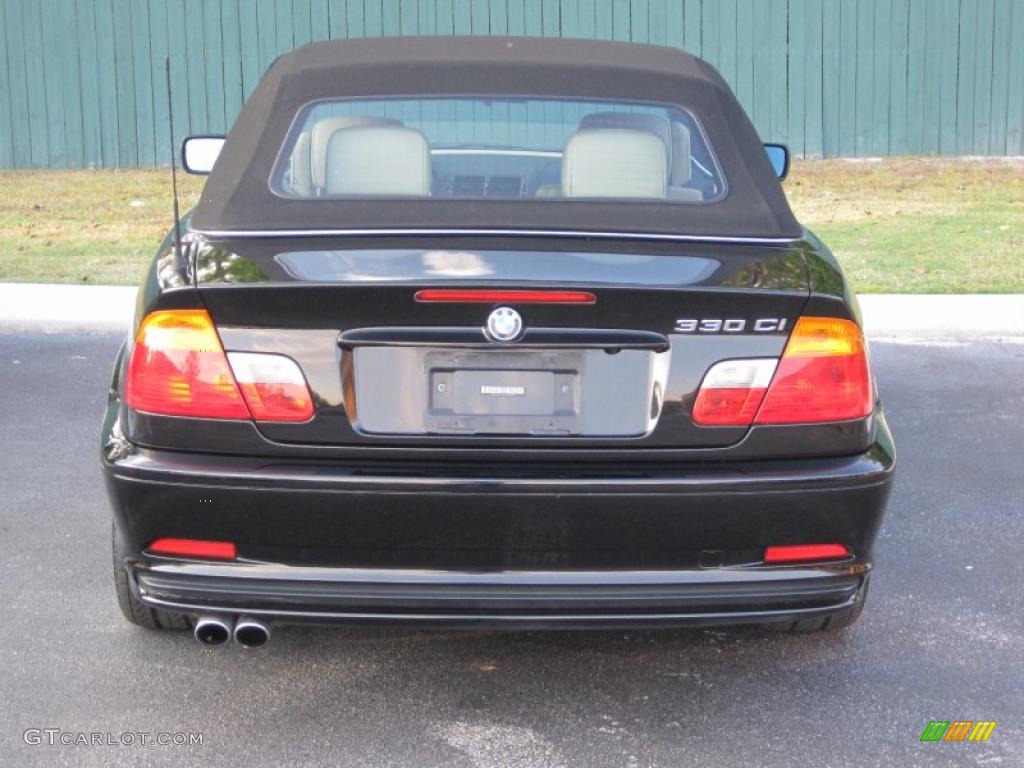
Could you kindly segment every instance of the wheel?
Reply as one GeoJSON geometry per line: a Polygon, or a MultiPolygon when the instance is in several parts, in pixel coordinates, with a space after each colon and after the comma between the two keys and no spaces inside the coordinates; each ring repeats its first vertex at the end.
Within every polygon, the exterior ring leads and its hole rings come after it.
{"type": "Polygon", "coordinates": [[[113,572],[116,596],[119,607],[125,618],[131,623],[148,629],[163,630],[191,630],[191,623],[186,615],[148,607],[132,591],[127,571],[122,564],[121,551],[116,523],[112,527],[113,572]]]}
{"type": "Polygon", "coordinates": [[[822,617],[786,622],[776,622],[765,626],[776,632],[793,633],[809,633],[823,631],[837,631],[853,625],[858,619],[863,611],[867,597],[870,579],[870,574],[865,579],[857,595],[856,601],[852,606],[822,617]]]}

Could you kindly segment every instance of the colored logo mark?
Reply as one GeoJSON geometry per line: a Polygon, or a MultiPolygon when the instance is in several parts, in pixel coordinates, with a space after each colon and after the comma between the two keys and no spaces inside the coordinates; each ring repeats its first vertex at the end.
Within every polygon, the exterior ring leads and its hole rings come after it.
{"type": "Polygon", "coordinates": [[[930,721],[919,739],[923,742],[930,742],[945,741],[949,742],[976,741],[987,741],[991,735],[997,723],[996,721],[930,721]]]}

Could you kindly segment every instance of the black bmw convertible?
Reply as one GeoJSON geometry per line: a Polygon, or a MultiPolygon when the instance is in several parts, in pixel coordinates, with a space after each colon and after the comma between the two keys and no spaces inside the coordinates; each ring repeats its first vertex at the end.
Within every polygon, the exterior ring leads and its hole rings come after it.
{"type": "Polygon", "coordinates": [[[192,629],[203,644],[264,645],[274,624],[324,622],[527,628],[763,624],[800,631],[841,628],[855,622],[865,603],[876,537],[892,482],[894,450],[872,376],[856,300],[831,252],[793,217],[780,183],[789,162],[784,146],[764,145],[728,86],[709,64],[675,49],[604,42],[503,38],[412,38],[315,43],[276,60],[226,136],[186,139],[182,162],[193,172],[210,172],[201,200],[161,244],[140,289],[133,329],[118,355],[102,430],[103,469],[113,509],[114,576],[119,604],[129,622],[156,629],[192,629]]]}

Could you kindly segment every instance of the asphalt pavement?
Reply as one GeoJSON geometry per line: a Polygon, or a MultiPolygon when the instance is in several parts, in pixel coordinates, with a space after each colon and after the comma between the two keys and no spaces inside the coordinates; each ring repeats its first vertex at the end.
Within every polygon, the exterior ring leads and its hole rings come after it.
{"type": "Polygon", "coordinates": [[[898,449],[896,486],[878,546],[871,595],[860,622],[844,633],[786,637],[752,629],[627,632],[467,632],[283,627],[265,650],[202,649],[189,635],[151,632],[126,625],[115,606],[111,574],[109,513],[100,476],[97,437],[105,391],[118,340],[114,335],[14,333],[0,337],[0,764],[14,766],[257,765],[390,766],[798,766],[1024,765],[1024,468],[1024,344],[936,339],[911,343],[873,342],[873,361],[898,449]],[[919,739],[929,720],[996,720],[988,743],[922,743],[919,739]],[[158,733],[202,733],[202,745],[140,745],[158,733]],[[96,738],[101,744],[59,744],[96,738]]]}

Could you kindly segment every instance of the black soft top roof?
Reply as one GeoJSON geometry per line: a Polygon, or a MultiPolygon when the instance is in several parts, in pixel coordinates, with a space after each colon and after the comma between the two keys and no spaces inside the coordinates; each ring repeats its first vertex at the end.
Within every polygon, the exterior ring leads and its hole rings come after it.
{"type": "Polygon", "coordinates": [[[756,132],[726,83],[708,63],[674,48],[586,40],[488,37],[426,37],[422,38],[373,38],[315,43],[280,57],[265,74],[236,121],[191,221],[193,229],[209,232],[231,231],[445,229],[559,231],[719,237],[796,238],[801,233],[756,132]],[[268,180],[295,116],[306,104],[319,99],[402,96],[506,96],[665,103],[690,109],[704,125],[725,177],[729,193],[719,202],[687,205],[671,202],[493,199],[286,199],[272,193],[268,180]]]}

